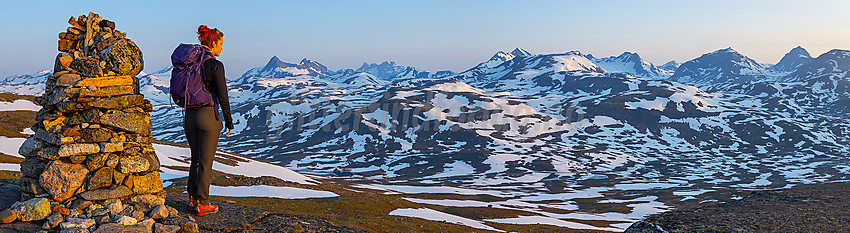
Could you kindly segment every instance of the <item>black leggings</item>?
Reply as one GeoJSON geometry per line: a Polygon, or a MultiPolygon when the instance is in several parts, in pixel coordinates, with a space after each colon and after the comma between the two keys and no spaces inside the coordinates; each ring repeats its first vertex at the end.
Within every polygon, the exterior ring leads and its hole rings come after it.
{"type": "Polygon", "coordinates": [[[207,204],[209,197],[209,189],[212,172],[212,165],[219,138],[219,134],[223,127],[221,121],[216,120],[215,114],[217,114],[213,107],[200,107],[198,108],[186,109],[183,127],[191,150],[191,161],[188,180],[187,189],[188,194],[195,199],[207,204]]]}

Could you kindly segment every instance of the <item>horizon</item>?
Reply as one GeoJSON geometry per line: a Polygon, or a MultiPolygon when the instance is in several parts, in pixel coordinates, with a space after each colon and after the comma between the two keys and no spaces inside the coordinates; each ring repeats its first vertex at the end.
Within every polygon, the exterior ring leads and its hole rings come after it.
{"type": "Polygon", "coordinates": [[[225,34],[221,60],[225,63],[228,79],[235,79],[253,67],[263,66],[275,55],[283,62],[296,63],[304,58],[321,63],[331,70],[355,69],[364,63],[380,63],[387,61],[428,71],[448,70],[461,72],[489,59],[496,52],[522,48],[534,54],[547,54],[575,51],[601,58],[633,52],[657,66],[672,60],[682,63],[713,51],[730,47],[760,63],[775,64],[792,48],[802,46],[814,57],[834,49],[850,48],[844,38],[850,38],[850,30],[840,23],[850,21],[850,16],[841,13],[850,3],[838,1],[820,1],[804,5],[789,1],[724,1],[709,3],[683,3],[675,1],[657,1],[650,3],[619,1],[603,3],[585,2],[536,1],[519,4],[506,1],[439,1],[424,3],[381,1],[355,2],[262,2],[236,3],[214,1],[203,4],[163,2],[125,3],[97,1],[64,6],[61,2],[47,3],[11,2],[2,16],[7,23],[24,18],[26,23],[10,24],[10,33],[4,33],[0,48],[5,54],[0,61],[0,76],[31,74],[52,67],[56,53],[56,35],[67,27],[67,19],[91,11],[115,22],[118,30],[126,32],[141,48],[145,58],[145,73],[152,73],[171,66],[167,58],[178,43],[197,43],[194,32],[201,23],[219,29],[225,34]],[[28,17],[36,11],[39,17],[28,17]],[[188,8],[199,9],[183,13],[188,8]]]}

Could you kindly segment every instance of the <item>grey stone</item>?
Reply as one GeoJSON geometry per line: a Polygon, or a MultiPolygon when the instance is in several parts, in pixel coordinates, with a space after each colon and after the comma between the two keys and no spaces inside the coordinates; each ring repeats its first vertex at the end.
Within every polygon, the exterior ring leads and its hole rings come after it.
{"type": "Polygon", "coordinates": [[[108,223],[100,226],[97,230],[93,231],[93,233],[148,233],[148,230],[144,226],[138,225],[123,225],[115,223],[108,223]]]}
{"type": "Polygon", "coordinates": [[[124,209],[124,206],[120,199],[108,199],[110,200],[106,200],[103,202],[103,206],[108,210],[110,214],[117,215],[124,209]]]}
{"type": "Polygon", "coordinates": [[[60,233],[89,233],[89,231],[87,229],[78,227],[72,227],[68,228],[65,228],[60,231],[60,233]]]}
{"type": "Polygon", "coordinates": [[[154,231],[152,232],[159,233],[177,233],[180,229],[180,227],[175,225],[169,225],[157,223],[155,223],[154,226],[154,231]]]}
{"type": "Polygon", "coordinates": [[[170,215],[169,210],[164,206],[166,205],[158,205],[151,210],[149,214],[149,217],[157,220],[166,218],[170,215]]]}
{"type": "Polygon", "coordinates": [[[119,160],[118,168],[117,169],[119,172],[127,174],[132,173],[137,173],[147,171],[150,166],[148,160],[140,156],[122,156],[119,160]]]}
{"type": "Polygon", "coordinates": [[[137,223],[138,221],[138,220],[132,217],[126,216],[117,216],[117,218],[112,220],[114,221],[112,222],[117,223],[123,225],[132,225],[137,223]]]}
{"type": "Polygon", "coordinates": [[[114,170],[109,167],[103,167],[94,172],[94,173],[90,178],[88,184],[87,189],[93,190],[105,187],[111,186],[113,182],[113,176],[114,170]]]}
{"type": "Polygon", "coordinates": [[[90,57],[79,57],[70,63],[70,68],[77,71],[79,75],[87,77],[97,77],[102,76],[103,73],[98,60],[90,57]]]}
{"type": "Polygon", "coordinates": [[[60,227],[63,229],[72,228],[76,227],[77,228],[87,229],[92,226],[96,223],[94,219],[71,218],[70,218],[67,218],[64,223],[60,223],[60,227]]]}
{"type": "Polygon", "coordinates": [[[60,213],[53,213],[47,217],[47,220],[44,225],[43,228],[48,229],[54,228],[58,226],[64,219],[63,215],[60,213]]]}
{"type": "Polygon", "coordinates": [[[41,160],[36,157],[27,157],[21,164],[21,171],[24,176],[34,177],[38,177],[42,173],[48,162],[43,160],[41,160]]]}
{"type": "Polygon", "coordinates": [[[115,189],[101,188],[102,189],[91,190],[81,193],[80,197],[90,201],[111,199],[122,198],[129,196],[133,194],[131,189],[129,187],[122,185],[118,185],[115,189]]]}
{"type": "Polygon", "coordinates": [[[19,154],[26,157],[33,157],[34,153],[40,150],[45,147],[45,142],[42,140],[34,136],[32,136],[28,138],[24,142],[19,148],[18,150],[18,154],[19,154]]]}

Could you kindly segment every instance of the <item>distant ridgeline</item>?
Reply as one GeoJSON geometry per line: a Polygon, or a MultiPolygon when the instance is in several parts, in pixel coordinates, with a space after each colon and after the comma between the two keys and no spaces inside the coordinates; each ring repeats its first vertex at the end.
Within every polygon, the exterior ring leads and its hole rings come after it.
{"type": "MultiPolygon", "coordinates": [[[[115,23],[90,12],[87,16],[70,17],[68,30],[59,34],[58,50],[53,73],[47,77],[44,93],[35,100],[44,107],[36,114],[36,124],[31,127],[34,132],[19,148],[19,153],[26,158],[21,164],[22,177],[20,181],[21,193],[20,201],[0,213],[3,224],[17,220],[32,221],[47,219],[42,229],[73,229],[98,232],[150,231],[156,221],[165,222],[167,217],[176,214],[176,210],[164,205],[165,192],[158,172],[160,164],[151,144],[150,102],[140,94],[137,76],[143,68],[142,53],[133,41],[127,38],[125,33],[115,30],[115,23]]],[[[169,222],[177,225],[178,219],[169,222]]]]}

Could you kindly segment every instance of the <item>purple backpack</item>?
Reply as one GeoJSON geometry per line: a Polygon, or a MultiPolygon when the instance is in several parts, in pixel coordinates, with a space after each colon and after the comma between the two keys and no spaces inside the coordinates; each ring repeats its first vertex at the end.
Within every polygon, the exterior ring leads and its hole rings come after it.
{"type": "Polygon", "coordinates": [[[203,84],[204,76],[202,67],[205,60],[214,58],[205,52],[204,48],[200,45],[186,44],[180,44],[172,53],[171,58],[173,69],[171,73],[170,88],[170,93],[174,102],[181,107],[186,108],[191,108],[205,106],[215,106],[215,99],[212,94],[205,89],[203,84]]]}

